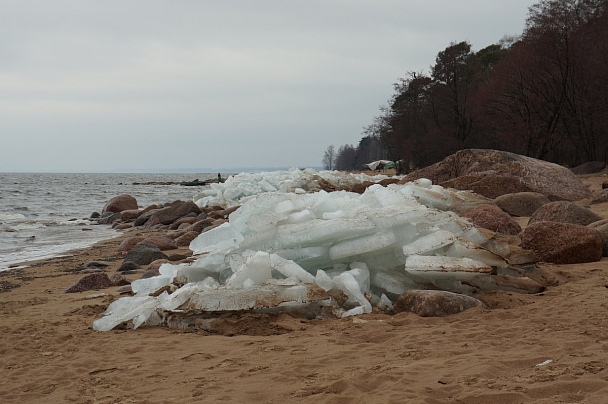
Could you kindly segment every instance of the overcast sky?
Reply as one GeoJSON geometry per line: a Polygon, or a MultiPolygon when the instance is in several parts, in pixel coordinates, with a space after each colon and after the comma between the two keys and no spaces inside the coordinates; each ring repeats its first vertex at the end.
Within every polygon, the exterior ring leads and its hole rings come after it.
{"type": "Polygon", "coordinates": [[[363,132],[393,93],[392,84],[409,71],[428,71],[438,53],[454,42],[468,40],[476,51],[498,41],[505,35],[521,35],[531,0],[215,0],[122,0],[118,1],[0,0],[0,172],[97,172],[154,169],[256,167],[319,167],[327,145],[357,144],[363,132]]]}

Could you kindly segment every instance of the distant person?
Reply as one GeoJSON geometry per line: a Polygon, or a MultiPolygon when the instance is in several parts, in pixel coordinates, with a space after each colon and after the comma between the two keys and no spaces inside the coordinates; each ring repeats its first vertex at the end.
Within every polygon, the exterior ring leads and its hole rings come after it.
{"type": "Polygon", "coordinates": [[[218,183],[222,183],[221,173],[218,173],[218,183]]]}

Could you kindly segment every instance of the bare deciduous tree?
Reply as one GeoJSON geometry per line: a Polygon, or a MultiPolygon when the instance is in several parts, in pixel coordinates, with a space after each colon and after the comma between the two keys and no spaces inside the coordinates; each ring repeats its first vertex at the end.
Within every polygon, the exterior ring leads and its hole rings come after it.
{"type": "Polygon", "coordinates": [[[329,145],[331,146],[328,146],[325,152],[324,151],[323,161],[322,161],[324,169],[329,170],[334,170],[335,168],[336,156],[335,149],[333,145],[329,145]]]}

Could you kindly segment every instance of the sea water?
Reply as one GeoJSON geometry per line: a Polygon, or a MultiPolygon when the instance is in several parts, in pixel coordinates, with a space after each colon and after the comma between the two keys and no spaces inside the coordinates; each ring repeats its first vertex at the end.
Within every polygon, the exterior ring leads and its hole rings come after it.
{"type": "Polygon", "coordinates": [[[217,178],[217,173],[167,174],[150,174],[50,173],[0,173],[0,271],[21,263],[60,255],[70,250],[89,246],[99,241],[119,236],[120,232],[114,230],[108,225],[98,225],[89,220],[93,212],[101,212],[105,203],[113,197],[122,194],[129,194],[135,197],[140,207],[180,200],[190,200],[200,189],[195,187],[176,184],[168,185],[154,185],[145,183],[187,182],[196,179],[202,181],[217,178]]]}

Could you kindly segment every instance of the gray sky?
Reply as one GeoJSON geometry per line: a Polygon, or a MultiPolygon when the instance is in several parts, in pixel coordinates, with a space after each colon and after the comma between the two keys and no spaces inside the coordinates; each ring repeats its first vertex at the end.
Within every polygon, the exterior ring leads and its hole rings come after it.
{"type": "Polygon", "coordinates": [[[392,84],[409,71],[428,71],[438,53],[454,41],[469,40],[475,51],[499,41],[504,35],[521,35],[531,0],[215,0],[127,0],[79,1],[57,0],[0,0],[0,172],[78,172],[150,169],[319,166],[328,145],[357,144],[363,132],[393,93],[392,84]]]}

